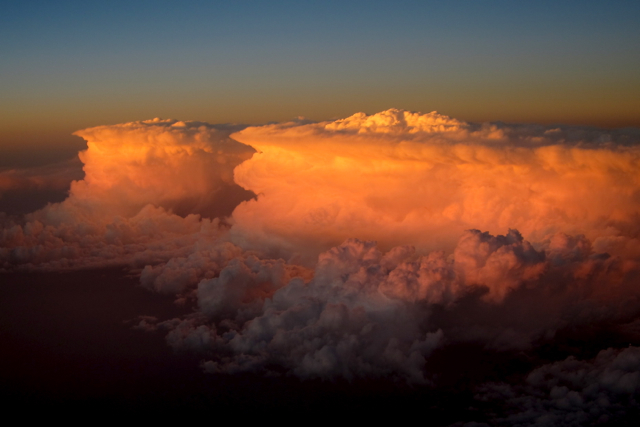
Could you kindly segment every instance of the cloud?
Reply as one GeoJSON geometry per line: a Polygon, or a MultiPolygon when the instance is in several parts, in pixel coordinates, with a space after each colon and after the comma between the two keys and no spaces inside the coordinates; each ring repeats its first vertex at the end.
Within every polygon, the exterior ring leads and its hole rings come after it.
{"type": "MultiPolygon", "coordinates": [[[[544,251],[536,251],[515,229],[501,237],[473,230],[464,233],[450,258],[439,252],[419,256],[413,247],[397,247],[384,254],[374,243],[351,239],[320,255],[313,273],[280,260],[259,259],[253,255],[239,254],[217,273],[198,282],[190,279],[198,309],[192,316],[164,324],[169,331],[168,342],[177,349],[195,350],[214,357],[204,365],[209,372],[268,372],[271,368],[304,378],[371,377],[397,376],[411,382],[425,383],[431,374],[424,364],[433,351],[444,344],[481,343],[485,348],[500,351],[526,350],[551,340],[559,330],[603,323],[623,324],[640,311],[640,302],[627,299],[634,293],[640,268],[607,255],[593,253],[583,237],[556,236],[544,251]]],[[[182,258],[180,271],[189,272],[184,264],[200,264],[199,258],[190,262],[182,258]]]]}
{"type": "Polygon", "coordinates": [[[17,169],[15,168],[0,170],[0,198],[6,191],[17,190],[40,190],[44,189],[65,190],[69,188],[70,183],[74,180],[82,179],[82,173],[80,167],[80,163],[77,158],[53,164],[43,166],[17,169]]]}
{"type": "Polygon", "coordinates": [[[499,235],[510,228],[518,229],[526,239],[536,242],[547,239],[559,231],[572,235],[583,234],[602,252],[640,255],[637,226],[640,176],[640,150],[637,144],[629,144],[632,134],[624,138],[603,132],[582,132],[583,142],[577,141],[576,130],[501,125],[472,125],[434,113],[422,115],[396,110],[391,110],[370,116],[359,114],[342,120],[312,124],[283,123],[245,129],[231,136],[255,148],[259,152],[235,169],[235,182],[257,194],[259,198],[240,204],[233,213],[235,236],[248,247],[272,248],[279,256],[298,257],[311,265],[318,253],[351,237],[377,241],[385,249],[410,243],[422,251],[443,250],[451,252],[463,230],[477,229],[499,235]],[[627,145],[611,142],[616,139],[627,141],[627,145]]]}
{"type": "Polygon", "coordinates": [[[501,419],[492,420],[498,424],[532,426],[570,426],[600,424],[619,421],[627,416],[629,409],[639,409],[640,385],[640,347],[629,346],[625,349],[603,349],[593,360],[580,360],[570,356],[565,360],[544,365],[530,372],[524,382],[515,386],[495,383],[486,385],[481,388],[476,398],[482,401],[499,400],[506,403],[508,415],[501,419]]]}
{"type": "Polygon", "coordinates": [[[173,348],[203,353],[205,371],[222,373],[251,372],[322,379],[391,378],[416,384],[437,384],[436,373],[429,370],[429,359],[447,346],[472,344],[495,352],[524,352],[551,343],[559,332],[605,324],[639,339],[633,320],[640,312],[636,298],[640,256],[638,217],[640,210],[640,141],[635,133],[581,128],[468,123],[433,112],[426,114],[390,110],[373,115],[360,113],[342,120],[318,123],[299,121],[251,127],[238,127],[160,119],[80,130],[89,148],[80,154],[86,177],[71,184],[68,198],[20,218],[3,219],[0,253],[3,268],[58,270],[126,265],[148,290],[174,295],[179,303],[195,305],[192,314],[174,319],[143,318],[138,329],[164,330],[173,348]]]}
{"type": "Polygon", "coordinates": [[[25,168],[11,168],[0,170],[0,216],[3,212],[9,215],[19,215],[31,212],[43,207],[50,202],[58,202],[64,200],[68,195],[69,186],[72,181],[82,179],[83,175],[80,160],[76,158],[61,162],[44,166],[25,168]]]}
{"type": "Polygon", "coordinates": [[[205,370],[212,372],[267,371],[272,366],[303,378],[334,378],[375,377],[394,375],[412,382],[425,383],[423,368],[426,357],[441,343],[442,330],[424,331],[420,324],[425,314],[400,300],[390,299],[379,291],[380,283],[387,274],[379,262],[393,262],[378,251],[374,243],[349,240],[342,245],[322,254],[311,281],[295,274],[305,273],[286,266],[283,261],[260,260],[250,257],[242,261],[235,259],[226,266],[217,278],[201,281],[197,288],[197,301],[203,324],[195,326],[193,318],[184,320],[190,327],[187,334],[180,325],[169,334],[168,339],[175,346],[180,347],[198,342],[215,351],[216,357],[204,364],[205,370]],[[198,340],[205,330],[208,338],[198,340]]]}
{"type": "Polygon", "coordinates": [[[136,214],[140,209],[149,204],[169,209],[179,214],[202,214],[208,217],[224,199],[220,197],[228,187],[234,187],[233,168],[251,156],[254,150],[227,137],[231,131],[202,123],[155,119],[148,121],[91,128],[75,133],[87,140],[88,149],[80,154],[86,176],[84,180],[72,184],[69,200],[64,203],[77,209],[92,209],[100,205],[100,212],[90,211],[88,215],[117,215],[128,217],[136,214]]]}
{"type": "Polygon", "coordinates": [[[147,121],[86,129],[76,133],[87,140],[87,149],[79,154],[85,175],[84,179],[71,182],[68,198],[25,216],[23,221],[6,221],[2,230],[0,258],[7,268],[18,263],[54,269],[76,267],[155,263],[181,254],[181,247],[187,247],[199,239],[206,241],[221,231],[219,218],[229,215],[235,205],[252,195],[233,183],[233,168],[253,154],[251,148],[228,138],[228,134],[239,127],[213,126],[201,123],[154,119],[147,121]]]}
{"type": "MultiPolygon", "coordinates": [[[[636,257],[640,254],[637,221],[639,201],[637,164],[640,157],[634,134],[584,129],[466,123],[434,112],[427,114],[390,110],[373,115],[358,114],[335,122],[311,123],[300,121],[247,128],[160,119],[87,129],[76,133],[87,140],[88,149],[80,154],[86,178],[72,183],[68,200],[26,216],[31,235],[41,228],[53,236],[25,239],[24,223],[5,226],[4,246],[22,253],[10,259],[25,262],[30,248],[45,241],[42,251],[53,253],[33,262],[56,257],[52,249],[88,235],[110,244],[129,220],[137,216],[148,205],[182,217],[226,218],[231,227],[229,240],[241,248],[312,267],[319,254],[349,238],[377,241],[384,251],[396,246],[414,245],[421,254],[440,249],[450,254],[464,230],[477,229],[498,235],[513,227],[534,244],[548,240],[558,232],[585,236],[599,252],[636,257]]],[[[137,241],[129,231],[127,241],[137,241]]]]}

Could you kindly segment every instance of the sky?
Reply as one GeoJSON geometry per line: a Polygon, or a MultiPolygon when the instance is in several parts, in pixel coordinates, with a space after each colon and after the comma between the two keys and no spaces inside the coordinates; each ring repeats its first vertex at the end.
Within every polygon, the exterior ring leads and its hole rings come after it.
{"type": "Polygon", "coordinates": [[[476,2],[263,2],[8,3],[1,18],[0,120],[0,340],[5,343],[0,374],[0,397],[16,405],[30,403],[63,413],[80,405],[108,413],[200,414],[203,410],[362,412],[417,413],[442,426],[620,425],[640,413],[640,228],[640,64],[637,2],[476,2]]]}
{"type": "Polygon", "coordinates": [[[635,1],[597,2],[424,1],[378,2],[160,2],[30,2],[4,2],[0,31],[3,65],[0,71],[0,145],[16,150],[27,145],[50,151],[52,146],[77,147],[80,142],[68,135],[85,127],[159,117],[212,122],[261,123],[303,116],[316,120],[344,117],[360,110],[370,114],[393,107],[426,112],[435,110],[468,121],[495,121],[585,124],[610,127],[639,126],[640,96],[637,17],[640,7],[635,1]]]}

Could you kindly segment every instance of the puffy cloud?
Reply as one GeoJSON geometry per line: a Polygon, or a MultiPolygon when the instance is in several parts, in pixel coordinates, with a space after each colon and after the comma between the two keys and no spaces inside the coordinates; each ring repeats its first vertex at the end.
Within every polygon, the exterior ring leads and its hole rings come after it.
{"type": "Polygon", "coordinates": [[[84,180],[73,183],[66,205],[81,210],[88,216],[117,215],[128,217],[134,215],[147,204],[164,207],[180,214],[202,214],[206,216],[221,212],[218,205],[226,202],[228,187],[234,187],[233,168],[251,156],[253,149],[228,138],[230,130],[201,123],[154,119],[150,121],[137,122],[120,125],[95,127],[75,133],[87,140],[88,149],[80,153],[86,175],[84,180]]]}
{"type": "Polygon", "coordinates": [[[235,181],[257,194],[259,198],[240,204],[233,213],[237,242],[247,242],[244,246],[271,248],[282,256],[298,256],[311,265],[318,253],[351,237],[378,241],[385,249],[404,244],[415,245],[419,251],[452,250],[460,234],[467,229],[478,229],[499,235],[509,228],[518,229],[527,239],[536,242],[546,240],[559,231],[573,235],[584,234],[601,252],[640,255],[637,222],[639,208],[640,154],[637,136],[572,129],[498,125],[471,125],[433,112],[423,115],[396,110],[391,110],[369,116],[360,113],[343,120],[311,124],[287,123],[247,128],[231,136],[259,151],[235,169],[235,181]]]}
{"type": "Polygon", "coordinates": [[[602,351],[592,360],[579,360],[572,356],[565,360],[541,366],[529,373],[524,383],[515,386],[502,383],[487,384],[480,389],[477,399],[485,401],[498,400],[507,404],[509,414],[505,418],[492,420],[499,425],[546,426],[573,426],[599,424],[618,421],[628,415],[629,410],[640,408],[640,348],[631,346],[625,349],[617,350],[610,348],[602,351]]]}
{"type": "Polygon", "coordinates": [[[117,241],[115,229],[137,228],[126,224],[148,205],[185,217],[192,213],[210,218],[231,216],[231,241],[246,250],[253,250],[312,267],[319,254],[351,237],[377,241],[384,250],[407,244],[424,253],[440,249],[450,254],[463,231],[473,228],[499,235],[510,228],[518,229],[529,242],[544,242],[559,232],[587,237],[599,252],[638,257],[638,158],[637,135],[575,128],[554,128],[492,124],[474,125],[435,113],[422,114],[390,109],[374,115],[359,114],[334,122],[312,123],[301,121],[246,128],[160,119],[87,129],[76,133],[87,140],[88,149],[80,154],[86,178],[72,183],[68,199],[27,216],[25,223],[4,226],[3,261],[27,262],[33,245],[42,245],[34,262],[82,252],[80,247],[117,241]],[[31,235],[41,228],[49,231],[36,239],[21,240],[21,235],[31,235]],[[75,240],[84,242],[62,252],[57,250],[75,240]]]}
{"type": "Polygon", "coordinates": [[[324,126],[327,130],[355,132],[359,134],[374,134],[378,133],[387,134],[398,134],[403,135],[419,133],[430,133],[453,132],[468,128],[468,124],[446,116],[433,112],[425,114],[394,109],[391,109],[374,115],[367,115],[361,112],[344,119],[337,120],[324,126]]]}
{"type": "Polygon", "coordinates": [[[472,230],[464,235],[454,252],[456,273],[467,283],[473,283],[486,286],[489,290],[487,297],[493,300],[502,300],[509,290],[516,288],[520,283],[537,279],[543,273],[545,266],[544,262],[545,254],[535,250],[529,242],[524,241],[518,231],[512,230],[505,236],[492,236],[488,233],[482,233],[476,230],[472,230]]]}
{"type": "Polygon", "coordinates": [[[623,324],[640,311],[640,302],[629,303],[628,296],[635,291],[639,268],[607,255],[594,254],[583,237],[555,236],[546,249],[537,251],[514,229],[502,237],[472,230],[463,234],[451,257],[438,252],[419,256],[413,247],[397,247],[383,254],[374,242],[350,239],[320,255],[313,274],[278,260],[260,259],[252,255],[239,255],[224,266],[216,277],[200,280],[194,293],[198,308],[192,316],[163,324],[169,329],[168,342],[176,348],[201,351],[212,359],[203,366],[210,372],[284,372],[304,378],[400,377],[410,382],[426,382],[432,374],[425,364],[431,353],[442,345],[457,343],[480,343],[488,349],[501,351],[526,350],[552,339],[558,330],[606,322],[623,324]]]}
{"type": "Polygon", "coordinates": [[[201,219],[198,215],[190,215],[183,218],[163,209],[147,205],[131,218],[114,217],[111,223],[92,222],[75,217],[58,204],[46,207],[48,220],[53,217],[61,223],[55,225],[35,219],[19,225],[8,220],[0,235],[0,256],[5,268],[13,268],[17,266],[28,269],[61,270],[73,268],[90,268],[116,266],[128,266],[140,268],[148,264],[156,264],[177,256],[189,254],[196,242],[214,240],[225,231],[218,220],[201,219]]]}
{"type": "Polygon", "coordinates": [[[0,170],[0,216],[3,212],[9,215],[19,215],[31,212],[44,206],[48,203],[62,201],[67,197],[70,183],[83,177],[82,166],[78,158],[44,166],[24,168],[15,168],[0,170]]]}
{"type": "Polygon", "coordinates": [[[167,341],[175,348],[203,352],[207,372],[262,372],[312,378],[390,377],[423,384],[433,380],[428,361],[434,353],[452,344],[472,343],[490,351],[526,351],[553,340],[558,331],[608,323],[632,337],[640,337],[633,322],[640,310],[637,298],[640,190],[639,136],[629,132],[560,127],[467,123],[436,113],[422,114],[391,109],[375,115],[359,114],[334,122],[312,123],[300,121],[245,128],[159,119],[78,131],[89,145],[80,155],[86,177],[71,184],[69,198],[18,219],[2,219],[0,258],[4,268],[50,269],[128,266],[147,289],[175,295],[179,303],[194,302],[194,311],[186,317],[164,320],[143,317],[139,329],[167,331],[167,341]]]}
{"type": "Polygon", "coordinates": [[[44,189],[67,190],[73,180],[77,180],[82,178],[82,173],[78,159],[72,159],[66,161],[43,166],[17,169],[11,168],[0,170],[0,198],[6,191],[17,190],[37,190],[44,189]]]}
{"type": "Polygon", "coordinates": [[[208,372],[223,372],[283,370],[303,378],[339,378],[397,376],[412,382],[426,382],[423,370],[425,359],[440,343],[443,335],[441,330],[426,330],[421,324],[426,314],[406,301],[388,298],[379,288],[389,272],[380,263],[389,263],[390,259],[379,252],[374,243],[351,240],[321,255],[312,280],[304,279],[305,270],[293,269],[282,261],[260,260],[254,257],[232,261],[221,271],[219,277],[201,281],[196,289],[201,324],[194,318],[186,319],[171,330],[167,341],[178,347],[193,347],[195,342],[203,344],[201,350],[214,350],[214,358],[203,365],[208,372]]]}
{"type": "Polygon", "coordinates": [[[76,133],[87,140],[88,149],[79,154],[85,175],[84,179],[71,182],[68,199],[27,215],[23,221],[5,221],[0,239],[0,258],[6,267],[17,264],[33,264],[52,269],[74,267],[155,263],[190,251],[185,249],[200,240],[209,241],[222,232],[218,218],[229,215],[237,203],[252,195],[233,183],[233,168],[251,156],[254,150],[229,138],[228,134],[239,127],[212,126],[204,123],[154,119],[147,121],[86,129],[76,133]]]}

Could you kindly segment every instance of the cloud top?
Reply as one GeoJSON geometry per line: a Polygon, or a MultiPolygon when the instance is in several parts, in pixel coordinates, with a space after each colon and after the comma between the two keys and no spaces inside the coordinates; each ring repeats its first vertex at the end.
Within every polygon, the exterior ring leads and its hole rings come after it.
{"type": "Polygon", "coordinates": [[[493,233],[503,233],[510,228],[516,228],[528,239],[541,242],[558,232],[586,235],[601,251],[640,253],[637,243],[625,230],[633,228],[638,210],[638,189],[640,182],[640,150],[638,145],[613,143],[611,134],[601,131],[598,137],[584,129],[581,142],[576,139],[577,130],[483,124],[472,125],[433,113],[423,115],[394,109],[369,116],[360,113],[343,120],[311,124],[289,123],[247,128],[231,136],[259,151],[235,169],[236,183],[259,195],[258,199],[241,204],[234,212],[237,234],[257,247],[269,247],[274,240],[291,255],[303,247],[301,256],[313,261],[318,253],[351,237],[377,241],[385,248],[411,243],[421,250],[443,249],[451,252],[462,231],[474,228],[493,233]]]}
{"type": "Polygon", "coordinates": [[[344,119],[340,119],[325,125],[324,128],[331,131],[349,131],[361,134],[404,134],[427,133],[455,132],[468,128],[469,124],[444,115],[442,115],[435,111],[425,114],[395,109],[391,109],[372,115],[367,115],[361,112],[353,115],[344,119]]]}

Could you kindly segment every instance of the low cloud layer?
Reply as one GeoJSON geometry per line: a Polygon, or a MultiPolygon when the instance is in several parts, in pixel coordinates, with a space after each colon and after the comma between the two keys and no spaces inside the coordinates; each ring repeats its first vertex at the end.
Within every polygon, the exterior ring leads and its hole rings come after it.
{"type": "MultiPolygon", "coordinates": [[[[136,328],[164,332],[171,347],[203,354],[203,370],[214,373],[250,372],[324,379],[392,378],[413,384],[438,385],[438,373],[430,370],[430,357],[454,345],[475,345],[492,352],[531,352],[554,343],[557,336],[597,326],[634,342],[640,338],[634,321],[640,313],[637,287],[640,270],[640,135],[636,132],[570,127],[468,123],[435,113],[423,114],[391,109],[374,115],[357,114],[339,121],[316,123],[300,121],[252,127],[236,127],[158,119],[79,131],[89,146],[80,155],[86,177],[71,184],[67,199],[19,218],[3,218],[0,259],[3,270],[52,270],[120,266],[140,275],[140,283],[151,291],[174,295],[178,303],[195,307],[191,315],[173,319],[142,318],[136,328]]],[[[525,416],[513,409],[524,425],[535,425],[535,411],[591,399],[588,372],[584,384],[562,385],[534,381],[546,369],[561,378],[566,364],[581,363],[597,377],[635,349],[603,349],[592,363],[565,359],[536,367],[524,384],[492,383],[479,387],[478,398],[488,401],[499,392],[507,393],[513,408],[527,407],[525,416]]],[[[616,416],[605,410],[574,416],[616,416]]],[[[563,409],[553,419],[565,419],[571,411],[563,409]]],[[[603,384],[603,392],[609,403],[616,401],[603,384]]]]}
{"type": "MultiPolygon", "coordinates": [[[[198,281],[196,267],[202,263],[202,256],[179,260],[143,273],[143,283],[164,290],[191,283],[198,309],[191,317],[160,322],[142,321],[141,328],[167,328],[171,331],[167,338],[171,346],[216,355],[203,366],[210,372],[268,371],[275,366],[303,378],[370,377],[397,376],[411,382],[428,382],[431,373],[424,369],[426,359],[437,347],[457,343],[480,343],[488,349],[500,351],[522,351],[552,340],[557,331],[569,327],[578,328],[605,322],[624,324],[639,312],[640,302],[627,299],[635,292],[639,271],[638,266],[607,255],[593,253],[584,239],[558,235],[545,250],[537,251],[514,229],[505,236],[493,236],[474,229],[463,234],[451,257],[439,251],[419,256],[412,247],[396,247],[384,254],[374,243],[351,239],[321,255],[313,273],[280,260],[261,260],[254,256],[238,255],[211,277],[198,281]],[[176,271],[189,271],[193,278],[188,281],[176,271]]],[[[209,265],[221,265],[210,257],[209,265]]]]}
{"type": "Polygon", "coordinates": [[[80,164],[78,159],[72,159],[67,161],[43,166],[18,169],[14,168],[8,168],[0,171],[0,198],[6,191],[17,190],[49,189],[60,190],[68,190],[69,186],[72,181],[82,179],[82,173],[79,167],[80,164]]]}
{"type": "Polygon", "coordinates": [[[486,402],[496,401],[506,405],[507,416],[491,420],[493,425],[569,426],[615,423],[618,419],[627,417],[628,412],[640,410],[640,347],[629,346],[628,348],[618,350],[610,348],[602,351],[592,360],[580,360],[572,356],[565,360],[541,366],[530,373],[522,384],[513,385],[502,383],[487,384],[480,389],[475,399],[486,402]]]}
{"type": "Polygon", "coordinates": [[[12,168],[0,169],[0,212],[11,215],[18,215],[31,212],[44,206],[51,201],[58,202],[63,200],[67,197],[71,181],[83,179],[82,165],[77,157],[63,162],[38,167],[22,168],[12,168]]]}

